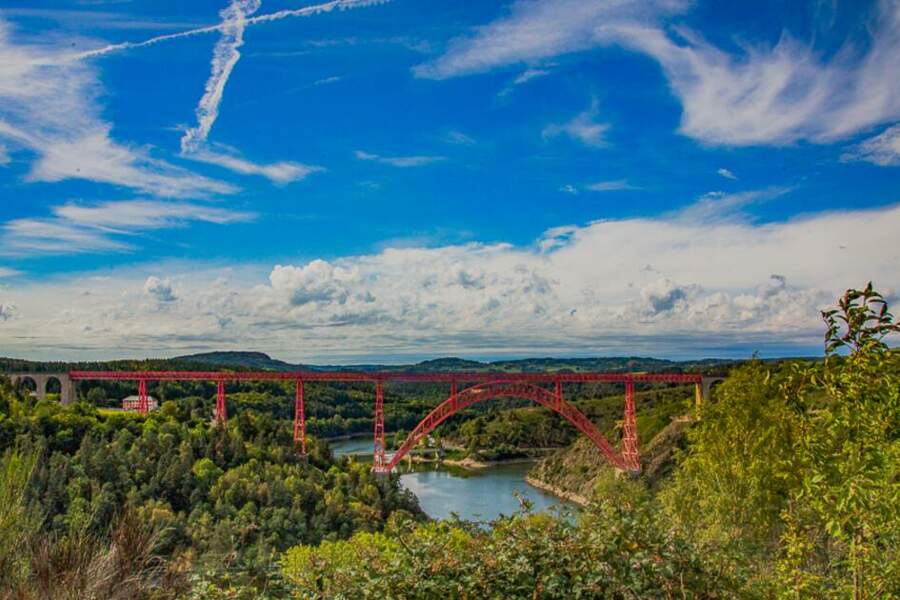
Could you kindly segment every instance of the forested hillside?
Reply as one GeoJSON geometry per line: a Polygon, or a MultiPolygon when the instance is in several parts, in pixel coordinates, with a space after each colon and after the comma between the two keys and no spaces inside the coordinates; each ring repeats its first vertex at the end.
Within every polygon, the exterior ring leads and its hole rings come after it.
{"type": "Polygon", "coordinates": [[[241,589],[243,597],[254,598],[257,590],[279,585],[273,571],[280,552],[295,544],[343,539],[358,531],[378,531],[398,510],[411,518],[422,518],[416,499],[399,488],[397,478],[375,478],[366,466],[334,461],[326,447],[311,439],[308,464],[301,460],[293,443],[290,422],[246,409],[223,426],[212,425],[205,411],[193,410],[191,402],[165,402],[161,410],[146,417],[130,414],[102,414],[85,403],[63,408],[52,400],[37,402],[13,390],[5,380],[0,379],[0,451],[5,452],[5,477],[0,486],[0,579],[4,592],[27,597],[98,597],[136,597],[164,580],[172,595],[193,585],[241,589]],[[119,535],[129,537],[129,548],[114,547],[119,535]],[[96,582],[96,569],[108,570],[106,583],[96,582]],[[108,565],[113,556],[130,562],[108,565]]]}

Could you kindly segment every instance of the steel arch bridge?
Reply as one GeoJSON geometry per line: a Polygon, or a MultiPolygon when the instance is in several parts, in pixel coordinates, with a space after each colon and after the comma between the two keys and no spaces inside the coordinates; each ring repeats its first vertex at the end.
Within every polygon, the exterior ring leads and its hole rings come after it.
{"type": "Polygon", "coordinates": [[[635,417],[634,385],[642,383],[694,384],[697,404],[707,397],[713,379],[690,373],[522,373],[458,372],[436,373],[402,372],[318,371],[273,372],[181,371],[71,371],[68,375],[71,381],[102,380],[133,381],[137,383],[139,400],[138,413],[148,413],[147,382],[172,381],[208,381],[217,383],[215,418],[218,423],[226,422],[225,382],[262,381],[293,382],[295,387],[294,406],[294,439],[302,456],[306,456],[305,413],[305,382],[362,382],[374,384],[373,472],[388,473],[427,435],[454,414],[477,403],[497,398],[520,398],[537,403],[559,414],[591,440],[607,461],[617,469],[634,472],[641,471],[635,417]],[[385,445],[383,387],[384,383],[449,383],[449,396],[421,420],[394,454],[388,456],[385,445]],[[623,384],[625,393],[623,411],[621,449],[617,451],[587,416],[564,398],[563,384],[588,382],[623,384]]]}

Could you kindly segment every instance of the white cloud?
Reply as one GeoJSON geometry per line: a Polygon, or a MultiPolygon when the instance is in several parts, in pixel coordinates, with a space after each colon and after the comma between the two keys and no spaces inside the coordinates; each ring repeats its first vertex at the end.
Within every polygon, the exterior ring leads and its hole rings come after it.
{"type": "Polygon", "coordinates": [[[98,279],[86,275],[13,286],[4,291],[4,302],[28,307],[28,314],[3,324],[0,343],[11,354],[146,356],[216,348],[261,348],[287,359],[320,362],[428,355],[560,353],[686,355],[748,354],[753,350],[807,353],[821,345],[822,327],[818,310],[832,304],[844,289],[871,281],[890,298],[900,289],[897,265],[900,260],[900,205],[875,210],[824,213],[777,223],[754,223],[733,218],[693,220],[675,214],[662,217],[611,220],[552,228],[529,246],[474,243],[450,246],[389,248],[374,254],[275,266],[249,265],[225,270],[200,264],[132,265],[98,279]],[[177,298],[178,310],[169,310],[144,288],[150,275],[161,280],[150,287],[177,298]],[[85,290],[91,291],[91,303],[72,303],[85,290]]]}
{"type": "Polygon", "coordinates": [[[507,96],[513,92],[516,88],[516,87],[524,84],[534,79],[540,78],[551,74],[551,70],[543,68],[529,68],[524,71],[514,78],[511,83],[502,89],[498,94],[498,96],[503,97],[507,96]]]}
{"type": "Polygon", "coordinates": [[[68,254],[92,252],[116,252],[128,250],[129,246],[123,242],[111,238],[104,232],[96,229],[80,227],[64,221],[53,219],[32,219],[28,218],[9,221],[3,224],[0,236],[0,254],[10,256],[23,256],[41,254],[68,254]]]}
{"type": "Polygon", "coordinates": [[[9,25],[0,18],[0,137],[15,148],[27,148],[38,155],[26,179],[33,181],[61,181],[67,179],[85,179],[126,187],[155,195],[175,197],[195,197],[236,191],[233,186],[200,176],[152,157],[148,149],[115,142],[110,135],[111,126],[101,118],[97,98],[102,92],[97,72],[88,64],[61,60],[67,51],[65,44],[33,43],[15,43],[9,25]]]}
{"type": "Polygon", "coordinates": [[[340,82],[343,78],[340,76],[332,76],[316,80],[312,85],[313,87],[317,87],[330,84],[340,82]]]}
{"type": "Polygon", "coordinates": [[[570,184],[565,184],[559,188],[559,191],[562,192],[570,194],[578,194],[578,189],[572,185],[570,184]]]}
{"type": "Polygon", "coordinates": [[[683,105],[680,133],[707,143],[733,146],[787,144],[803,140],[818,143],[830,143],[900,118],[900,79],[892,75],[900,61],[900,2],[879,1],[863,38],[851,38],[827,58],[812,46],[799,41],[785,31],[776,45],[744,43],[742,52],[732,55],[683,27],[667,33],[660,21],[687,8],[688,2],[654,2],[583,0],[517,0],[507,16],[453,41],[444,55],[415,69],[416,75],[439,79],[489,70],[501,66],[545,60],[558,55],[615,43],[651,56],[660,64],[671,88],[683,105]]]}
{"type": "Polygon", "coordinates": [[[460,145],[473,145],[477,143],[475,139],[459,131],[452,130],[447,133],[444,139],[449,143],[460,145]]]}
{"type": "Polygon", "coordinates": [[[627,180],[621,179],[617,180],[613,180],[596,182],[585,186],[585,189],[596,192],[601,192],[625,190],[635,190],[640,188],[629,183],[627,180]]]}
{"type": "Polygon", "coordinates": [[[354,153],[358,160],[368,161],[372,161],[400,168],[407,168],[425,166],[446,160],[446,157],[441,156],[425,155],[387,157],[358,150],[354,153]]]}
{"type": "Polygon", "coordinates": [[[680,133],[708,143],[736,146],[791,143],[802,140],[828,144],[900,115],[900,82],[888,75],[900,59],[900,4],[893,8],[884,3],[880,20],[872,32],[871,47],[865,55],[853,60],[849,47],[830,62],[823,62],[814,49],[797,41],[785,32],[774,47],[748,47],[741,56],[730,55],[687,30],[679,30],[682,43],[677,43],[663,31],[638,25],[600,28],[597,32],[598,40],[616,42],[650,55],[660,63],[674,93],[683,103],[680,133]]]}
{"type": "Polygon", "coordinates": [[[176,227],[191,221],[199,221],[222,224],[251,220],[254,214],[190,203],[133,200],[129,201],[106,202],[88,205],[71,203],[55,207],[52,212],[59,218],[75,224],[102,228],[153,229],[176,227]]]}
{"type": "Polygon", "coordinates": [[[735,180],[739,179],[735,176],[733,172],[726,168],[720,168],[717,170],[717,174],[725,178],[735,180]]]}
{"type": "Polygon", "coordinates": [[[268,164],[258,164],[236,156],[235,151],[223,152],[216,152],[205,148],[186,155],[190,159],[216,165],[244,175],[260,175],[267,178],[277,184],[285,184],[301,180],[312,174],[325,171],[323,167],[287,161],[280,161],[268,164]]]}
{"type": "Polygon", "coordinates": [[[511,6],[509,16],[475,29],[473,33],[453,40],[445,53],[435,60],[415,67],[414,72],[417,77],[440,79],[485,71],[510,64],[529,63],[571,52],[587,49],[595,45],[594,31],[597,26],[622,21],[655,20],[661,15],[681,11],[688,3],[678,0],[617,0],[607,1],[585,0],[519,0],[511,6]]]}
{"type": "Polygon", "coordinates": [[[561,124],[551,124],[544,128],[542,134],[545,139],[562,135],[566,135],[587,145],[597,147],[605,145],[604,133],[611,127],[608,123],[601,123],[596,121],[599,111],[598,101],[594,97],[589,108],[578,114],[568,122],[561,124]]]}
{"type": "Polygon", "coordinates": [[[866,161],[881,166],[900,166],[900,124],[892,126],[880,134],[864,141],[851,148],[841,157],[841,161],[866,161]]]}
{"type": "Polygon", "coordinates": [[[790,192],[792,188],[775,186],[765,189],[747,191],[729,194],[720,191],[710,192],[702,196],[690,205],[671,214],[671,218],[694,223],[731,222],[746,220],[745,208],[752,205],[767,202],[790,192]]]}
{"type": "Polygon", "coordinates": [[[6,277],[10,277],[21,274],[18,270],[0,266],[0,278],[6,277]]]}
{"type": "Polygon", "coordinates": [[[17,219],[3,223],[0,229],[0,254],[9,255],[58,254],[113,251],[118,252],[127,251],[134,248],[120,238],[140,230],[169,228],[183,226],[193,221],[226,224],[249,220],[255,217],[250,213],[184,202],[169,202],[145,200],[132,200],[91,204],[69,203],[52,208],[53,217],[17,219]]]}
{"type": "Polygon", "coordinates": [[[176,301],[177,297],[174,293],[172,283],[170,279],[161,279],[155,276],[149,276],[145,282],[143,289],[146,294],[159,303],[170,303],[176,301]]]}
{"type": "Polygon", "coordinates": [[[513,85],[520,85],[537,78],[548,75],[552,72],[547,69],[538,69],[532,68],[524,71],[513,80],[513,85]]]}
{"type": "Polygon", "coordinates": [[[641,294],[648,304],[648,315],[653,316],[666,312],[671,312],[679,302],[683,302],[687,300],[690,290],[673,282],[667,278],[661,278],[645,286],[641,290],[641,294]]]}
{"type": "Polygon", "coordinates": [[[79,178],[129,187],[163,197],[203,197],[214,193],[227,194],[237,191],[234,186],[199,176],[162,161],[151,159],[144,151],[120,145],[110,139],[107,131],[95,131],[74,139],[62,140],[49,140],[41,146],[42,157],[34,164],[27,178],[30,181],[56,182],[72,178],[79,178]]]}
{"type": "Polygon", "coordinates": [[[272,291],[284,297],[290,306],[299,306],[314,303],[344,305],[351,293],[353,285],[360,282],[357,270],[336,267],[323,260],[315,260],[301,267],[276,265],[269,276],[272,291]]]}
{"type": "Polygon", "coordinates": [[[0,323],[12,320],[18,315],[18,310],[16,304],[6,303],[0,303],[0,323]]]}

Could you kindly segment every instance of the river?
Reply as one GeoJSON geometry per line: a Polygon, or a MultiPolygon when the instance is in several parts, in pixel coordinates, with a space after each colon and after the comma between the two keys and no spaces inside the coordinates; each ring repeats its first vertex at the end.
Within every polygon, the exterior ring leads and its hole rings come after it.
{"type": "MultiPolygon", "coordinates": [[[[515,491],[532,503],[532,511],[542,511],[571,504],[526,483],[524,478],[530,468],[531,464],[508,464],[477,470],[448,469],[433,463],[416,465],[414,471],[401,473],[401,483],[418,497],[422,509],[430,516],[437,519],[450,518],[453,512],[465,520],[491,520],[499,516],[512,514],[521,507],[515,491]]],[[[372,453],[372,438],[354,438],[329,442],[334,454],[338,456],[363,452],[372,453]]]]}

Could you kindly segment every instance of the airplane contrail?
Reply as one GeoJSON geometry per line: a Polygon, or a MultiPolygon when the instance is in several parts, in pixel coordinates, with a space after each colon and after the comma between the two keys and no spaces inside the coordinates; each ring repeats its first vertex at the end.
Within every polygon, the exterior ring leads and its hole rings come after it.
{"type": "MultiPolygon", "coordinates": [[[[226,26],[225,22],[175,33],[158,36],[137,42],[127,42],[112,44],[99,48],[69,55],[64,57],[64,61],[78,61],[102,56],[124,50],[145,47],[172,40],[203,34],[223,31],[226,26]]],[[[291,17],[301,17],[330,12],[337,10],[344,10],[388,3],[391,0],[333,0],[321,4],[295,9],[288,9],[268,14],[250,17],[245,20],[245,25],[250,25],[274,21],[291,17]]]]}
{"type": "Polygon", "coordinates": [[[261,0],[232,0],[231,4],[220,13],[223,19],[221,26],[222,36],[214,47],[210,76],[206,84],[204,93],[196,108],[197,126],[187,130],[181,140],[181,149],[183,154],[194,152],[204,143],[218,115],[218,111],[227,81],[234,67],[240,58],[239,48],[245,43],[243,37],[248,18],[260,8],[261,0]]]}

